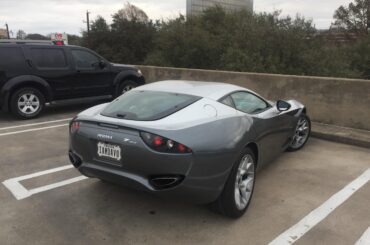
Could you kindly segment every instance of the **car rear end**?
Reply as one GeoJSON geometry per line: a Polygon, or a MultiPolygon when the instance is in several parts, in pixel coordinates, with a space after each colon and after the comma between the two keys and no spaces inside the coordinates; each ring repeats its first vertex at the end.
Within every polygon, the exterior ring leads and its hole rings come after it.
{"type": "MultiPolygon", "coordinates": [[[[149,190],[153,191],[168,188],[180,184],[191,165],[192,159],[192,152],[174,153],[163,153],[152,148],[144,141],[143,137],[144,133],[136,129],[89,121],[79,121],[77,120],[71,123],[70,132],[71,137],[70,146],[71,149],[70,154],[71,161],[84,175],[127,184],[133,184],[137,187],[144,187],[149,190]]],[[[153,141],[157,144],[163,144],[158,135],[153,141]]]]}
{"type": "MultiPolygon", "coordinates": [[[[134,115],[134,111],[141,111],[135,107],[130,111],[131,102],[128,95],[124,95],[126,110],[120,111],[116,108],[122,108],[121,102],[114,102],[103,109],[92,109],[91,114],[84,112],[70,123],[70,149],[69,156],[73,165],[84,175],[109,181],[144,190],[168,197],[181,198],[196,203],[207,203],[216,199],[221,190],[228,173],[230,153],[220,154],[198,152],[196,144],[191,143],[197,139],[190,140],[188,128],[180,128],[169,130],[159,130],[154,127],[147,127],[150,125],[166,121],[161,119],[174,116],[180,109],[185,113],[189,106],[201,99],[193,96],[176,99],[173,106],[162,105],[154,108],[147,104],[142,106],[151,107],[152,111],[142,111],[134,115]],[[223,163],[217,166],[218,160],[223,163]]],[[[156,102],[149,99],[148,103],[152,104],[156,102]]],[[[195,130],[199,130],[198,126],[194,126],[195,130]]],[[[172,100],[169,96],[165,101],[172,100]]],[[[151,97],[147,95],[143,98],[151,97]]]]}

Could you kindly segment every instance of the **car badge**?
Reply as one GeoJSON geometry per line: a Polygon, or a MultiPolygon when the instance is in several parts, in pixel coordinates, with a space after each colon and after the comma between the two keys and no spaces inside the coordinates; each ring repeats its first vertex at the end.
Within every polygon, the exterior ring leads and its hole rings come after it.
{"type": "Polygon", "coordinates": [[[107,139],[112,140],[113,138],[113,136],[102,134],[98,134],[97,137],[103,139],[107,139]]]}

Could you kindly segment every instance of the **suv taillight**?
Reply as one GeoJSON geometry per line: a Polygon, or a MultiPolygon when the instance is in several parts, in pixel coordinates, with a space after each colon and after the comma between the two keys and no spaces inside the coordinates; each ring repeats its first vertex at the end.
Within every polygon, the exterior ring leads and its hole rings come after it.
{"type": "Polygon", "coordinates": [[[160,136],[145,132],[141,132],[140,134],[145,143],[151,148],[156,151],[167,153],[171,153],[184,154],[191,153],[192,151],[190,148],[180,143],[174,141],[170,139],[160,136]]]}
{"type": "Polygon", "coordinates": [[[80,128],[80,122],[76,121],[73,121],[70,125],[70,133],[73,134],[77,132],[80,128]]]}

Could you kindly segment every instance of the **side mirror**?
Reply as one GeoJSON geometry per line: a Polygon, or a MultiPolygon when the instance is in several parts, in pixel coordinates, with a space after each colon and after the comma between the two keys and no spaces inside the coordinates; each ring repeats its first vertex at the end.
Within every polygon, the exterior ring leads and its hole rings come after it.
{"type": "Polygon", "coordinates": [[[108,65],[102,60],[100,61],[99,62],[99,66],[102,70],[103,69],[108,65]]]}
{"type": "Polygon", "coordinates": [[[278,100],[280,101],[277,101],[277,107],[278,111],[283,112],[288,111],[291,107],[291,105],[287,102],[282,100],[278,100]]]}

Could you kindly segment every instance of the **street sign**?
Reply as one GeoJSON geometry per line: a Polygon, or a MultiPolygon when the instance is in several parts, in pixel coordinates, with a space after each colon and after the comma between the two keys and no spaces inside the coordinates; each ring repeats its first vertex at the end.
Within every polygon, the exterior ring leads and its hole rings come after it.
{"type": "Polygon", "coordinates": [[[51,36],[51,41],[56,44],[59,45],[64,45],[62,44],[68,45],[68,35],[65,33],[52,33],[51,36]]]}

